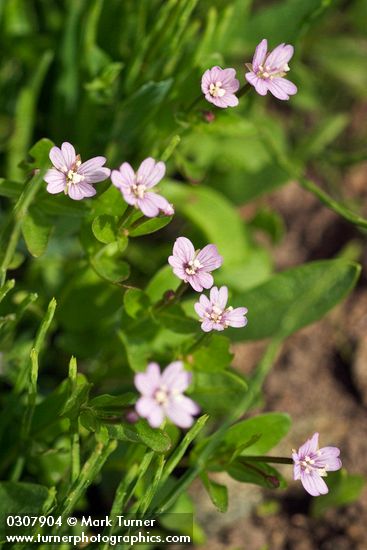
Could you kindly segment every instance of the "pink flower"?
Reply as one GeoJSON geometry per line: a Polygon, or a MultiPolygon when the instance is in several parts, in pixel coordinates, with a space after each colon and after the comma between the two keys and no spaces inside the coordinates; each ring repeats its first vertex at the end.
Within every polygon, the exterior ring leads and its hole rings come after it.
{"type": "Polygon", "coordinates": [[[205,95],[206,100],[221,108],[233,107],[237,106],[239,102],[237,97],[233,94],[238,90],[240,86],[239,82],[236,78],[236,71],[232,68],[222,69],[216,66],[211,69],[206,70],[202,76],[201,85],[202,91],[205,95]]]}
{"type": "Polygon", "coordinates": [[[174,274],[178,277],[191,285],[194,290],[201,292],[204,288],[209,289],[213,284],[213,278],[210,273],[221,266],[223,259],[219,254],[217,248],[213,243],[206,246],[201,250],[195,251],[194,247],[190,240],[185,237],[180,237],[176,239],[173,249],[173,254],[168,259],[169,264],[173,267],[174,274]]]}
{"type": "Polygon", "coordinates": [[[203,294],[200,296],[199,301],[194,305],[196,313],[198,314],[202,322],[201,327],[204,332],[209,332],[213,330],[222,331],[230,326],[233,327],[240,328],[246,326],[247,322],[247,318],[245,316],[248,310],[244,307],[235,308],[231,307],[226,308],[228,297],[228,289],[226,286],[222,286],[219,290],[217,287],[212,287],[210,291],[210,300],[203,294]]]}
{"type": "Polygon", "coordinates": [[[173,423],[182,428],[188,428],[194,423],[193,415],[198,414],[200,410],[197,404],[189,398],[183,394],[190,384],[192,375],[185,370],[181,361],[177,361],[168,365],[161,374],[159,365],[156,363],[150,363],[145,372],[136,374],[134,379],[135,385],[141,395],[136,404],[136,412],[142,417],[147,419],[150,425],[154,428],[160,427],[165,417],[168,417],[173,423]]]}
{"type": "Polygon", "coordinates": [[[76,200],[80,200],[86,197],[91,197],[95,195],[96,191],[92,184],[103,181],[110,176],[110,169],[102,166],[106,163],[106,158],[102,156],[95,157],[83,163],[81,161],[80,154],[76,155],[74,146],[67,142],[63,142],[61,149],[55,146],[50,149],[49,157],[54,166],[46,172],[45,179],[47,183],[47,191],[52,194],[57,194],[63,192],[72,199],[76,200]]]}
{"type": "Polygon", "coordinates": [[[338,470],[343,466],[339,458],[340,450],[336,447],[329,446],[319,449],[318,444],[319,433],[316,433],[300,447],[298,451],[293,450],[292,455],[294,463],[294,480],[300,479],[305,490],[313,496],[317,496],[328,493],[328,487],[322,478],[327,476],[327,471],[334,471],[338,470]]]}
{"type": "Polygon", "coordinates": [[[112,183],[120,190],[125,201],[129,204],[134,206],[142,211],[145,216],[150,217],[154,217],[158,216],[160,211],[165,215],[169,216],[174,214],[173,206],[162,196],[154,192],[149,191],[165,176],[165,162],[157,162],[152,158],[149,157],[142,162],[136,174],[130,164],[126,162],[122,164],[118,170],[113,170],[111,176],[112,183]]]}
{"type": "Polygon", "coordinates": [[[250,72],[246,73],[245,77],[250,84],[255,87],[258,94],[265,96],[269,90],[276,98],[283,100],[288,100],[290,96],[297,93],[297,87],[287,79],[283,78],[289,70],[288,63],[293,56],[294,50],[293,46],[282,43],[274,49],[271,53],[267,54],[267,40],[263,39],[258,45],[255,51],[252,64],[246,64],[250,72]]]}

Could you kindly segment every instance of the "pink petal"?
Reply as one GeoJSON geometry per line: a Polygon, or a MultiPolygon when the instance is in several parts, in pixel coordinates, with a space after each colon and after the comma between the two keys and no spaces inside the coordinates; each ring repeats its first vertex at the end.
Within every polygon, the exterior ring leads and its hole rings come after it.
{"type": "Polygon", "coordinates": [[[211,82],[210,74],[210,70],[206,70],[202,76],[201,83],[201,88],[203,93],[206,94],[209,90],[209,89],[211,82]]]}
{"type": "MultiPolygon", "coordinates": [[[[128,190],[130,191],[131,187],[134,182],[134,179],[133,180],[132,178],[132,183],[130,183],[130,177],[126,175],[128,174],[128,170],[126,169],[123,173],[120,166],[120,170],[112,170],[111,175],[111,180],[114,186],[118,188],[128,190]]],[[[132,171],[133,177],[134,178],[134,173],[132,171]]]]}
{"type": "Polygon", "coordinates": [[[61,150],[67,167],[69,168],[75,163],[76,159],[76,153],[74,148],[73,145],[68,142],[64,142],[61,146],[61,150]]]}
{"type": "Polygon", "coordinates": [[[235,95],[230,93],[226,93],[222,98],[218,98],[220,101],[221,99],[221,107],[224,108],[231,107],[235,107],[239,104],[239,100],[238,99],[235,95]]]}
{"type": "Polygon", "coordinates": [[[303,486],[307,492],[313,496],[318,496],[322,494],[328,494],[328,488],[326,484],[322,478],[317,472],[313,471],[307,474],[307,473],[301,470],[301,481],[303,486]]]}
{"type": "Polygon", "coordinates": [[[214,66],[211,70],[210,68],[210,79],[211,83],[215,83],[222,80],[223,69],[222,68],[218,66],[214,66]]]}
{"type": "Polygon", "coordinates": [[[294,48],[290,45],[286,45],[283,43],[278,46],[271,52],[266,60],[266,66],[269,67],[271,71],[279,70],[283,69],[284,65],[288,63],[292,57],[294,53],[294,48]]]}
{"type": "Polygon", "coordinates": [[[158,216],[159,212],[159,208],[155,200],[154,193],[146,193],[142,199],[138,198],[137,203],[138,207],[143,213],[146,217],[150,217],[150,218],[158,216]]]}
{"type": "Polygon", "coordinates": [[[197,277],[196,285],[201,287],[199,291],[203,291],[203,288],[208,289],[212,287],[214,282],[213,278],[211,274],[203,271],[200,271],[193,277],[197,277]]]}
{"type": "Polygon", "coordinates": [[[154,158],[149,157],[141,163],[141,164],[137,172],[137,178],[139,182],[144,184],[148,188],[150,188],[157,184],[164,176],[166,168],[164,162],[155,162],[154,158]]]}
{"type": "Polygon", "coordinates": [[[196,312],[199,317],[200,318],[204,318],[206,312],[206,308],[202,306],[203,305],[199,302],[197,302],[194,304],[194,308],[196,312]]]}
{"type": "Polygon", "coordinates": [[[203,287],[200,281],[199,274],[191,275],[186,274],[186,280],[192,287],[195,291],[200,292],[203,290],[203,287]]]}
{"type": "Polygon", "coordinates": [[[157,404],[156,404],[154,408],[152,408],[149,415],[147,419],[151,427],[155,428],[159,428],[161,425],[164,419],[164,412],[162,408],[157,404]]]}
{"type": "Polygon", "coordinates": [[[77,184],[72,184],[69,186],[68,193],[69,197],[73,199],[74,200],[81,200],[84,198],[91,197],[95,195],[96,194],[96,190],[90,185],[89,184],[84,182],[81,182],[77,184]]]}
{"type": "Polygon", "coordinates": [[[194,420],[190,414],[186,411],[184,407],[180,406],[179,401],[173,401],[168,405],[166,409],[166,413],[172,422],[179,427],[184,428],[188,428],[192,426],[194,420]]]}
{"type": "Polygon", "coordinates": [[[146,418],[150,415],[151,411],[154,410],[157,405],[157,403],[153,398],[144,396],[139,398],[135,405],[135,409],[139,416],[146,418]]]}
{"type": "MultiPolygon", "coordinates": [[[[204,247],[197,255],[197,259],[206,271],[211,271],[216,269],[222,265],[223,259],[219,254],[217,248],[214,244],[209,244],[204,247]]],[[[208,286],[204,288],[209,288],[208,286]]]]}
{"type": "Polygon", "coordinates": [[[223,320],[231,326],[236,328],[240,328],[246,326],[248,321],[244,314],[248,313],[246,308],[235,308],[234,310],[225,312],[223,320]]]}
{"type": "Polygon", "coordinates": [[[156,185],[165,175],[166,167],[164,162],[158,162],[156,163],[154,159],[149,157],[143,161],[139,168],[137,173],[139,181],[144,184],[148,189],[156,185]]]}
{"type": "Polygon", "coordinates": [[[294,480],[299,480],[301,477],[301,469],[300,464],[294,464],[293,471],[293,476],[294,480]]]}
{"type": "Polygon", "coordinates": [[[212,96],[209,92],[205,95],[205,99],[209,102],[221,108],[226,108],[227,106],[222,100],[222,98],[212,96]]]}
{"type": "Polygon", "coordinates": [[[48,192],[52,194],[56,194],[64,191],[66,184],[66,178],[64,174],[58,170],[53,168],[48,170],[45,175],[44,179],[48,184],[46,188],[48,192]]]}
{"type": "Polygon", "coordinates": [[[70,166],[66,164],[66,161],[61,151],[62,150],[55,146],[53,147],[52,147],[49,153],[49,157],[55,168],[62,171],[63,172],[67,172],[70,166]]]}
{"type": "Polygon", "coordinates": [[[170,390],[176,390],[182,392],[186,390],[190,383],[192,377],[191,373],[185,370],[181,361],[176,361],[167,366],[167,367],[162,374],[162,385],[166,386],[170,390]]]}
{"type": "Polygon", "coordinates": [[[182,408],[186,410],[189,414],[194,415],[198,414],[200,412],[200,408],[196,402],[195,402],[190,398],[184,395],[179,396],[179,403],[182,408]]]}
{"type": "Polygon", "coordinates": [[[289,95],[293,95],[297,93],[297,87],[290,81],[284,78],[278,77],[269,80],[268,84],[268,88],[271,93],[276,97],[281,100],[289,100],[289,95]]]}
{"type": "Polygon", "coordinates": [[[134,383],[139,392],[143,395],[148,396],[152,396],[159,386],[160,385],[161,377],[159,365],[156,363],[149,363],[147,368],[145,372],[137,373],[134,378],[134,383]]]}
{"type": "Polygon", "coordinates": [[[119,167],[119,172],[123,181],[124,181],[126,185],[132,186],[135,182],[135,173],[130,164],[126,162],[125,162],[119,167]]]}
{"type": "Polygon", "coordinates": [[[102,181],[110,176],[111,171],[107,168],[101,166],[106,162],[106,158],[102,156],[98,156],[100,157],[95,157],[81,164],[77,171],[80,174],[84,175],[87,181],[91,183],[96,183],[102,181]]]}
{"type": "Polygon", "coordinates": [[[209,332],[213,330],[213,325],[214,325],[213,321],[212,321],[208,319],[204,319],[201,325],[201,329],[205,332],[209,332]]]}
{"type": "Polygon", "coordinates": [[[173,255],[179,258],[185,264],[194,259],[195,255],[195,250],[193,245],[190,240],[185,237],[180,237],[176,239],[173,249],[173,255]]]}
{"type": "Polygon", "coordinates": [[[324,447],[319,450],[318,455],[315,460],[317,466],[326,468],[327,471],[334,471],[339,470],[342,466],[341,460],[338,458],[340,454],[340,449],[335,447],[330,446],[328,447],[324,447]]]}
{"type": "Polygon", "coordinates": [[[263,65],[267,52],[267,50],[268,44],[266,39],[263,39],[256,47],[252,63],[254,73],[257,73],[260,65],[263,65]]]}
{"type": "Polygon", "coordinates": [[[220,308],[223,309],[225,308],[228,300],[228,289],[226,286],[222,286],[219,290],[218,303],[220,308]]]}
{"type": "Polygon", "coordinates": [[[298,453],[299,456],[302,457],[310,456],[311,453],[315,453],[318,449],[318,443],[319,433],[317,432],[309,439],[299,448],[298,453]]]}
{"type": "Polygon", "coordinates": [[[119,187],[120,191],[122,194],[125,201],[126,202],[129,204],[134,206],[137,205],[138,199],[135,195],[130,192],[129,189],[123,188],[125,187],[119,187]]]}

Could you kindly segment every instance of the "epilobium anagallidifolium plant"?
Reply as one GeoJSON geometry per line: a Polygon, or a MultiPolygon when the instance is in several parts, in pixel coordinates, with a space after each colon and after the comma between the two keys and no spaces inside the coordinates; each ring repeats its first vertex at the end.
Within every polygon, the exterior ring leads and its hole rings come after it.
{"type": "MultiPolygon", "coordinates": [[[[218,510],[225,512],[229,503],[224,474],[238,481],[286,493],[288,481],[301,499],[312,494],[314,513],[350,499],[350,491],[362,486],[359,478],[342,471],[338,447],[318,447],[318,432],[295,452],[292,448],[310,432],[307,419],[290,435],[290,414],[257,411],[268,402],[262,386],[275,362],[279,360],[274,376],[286,365],[281,346],[291,334],[323,317],[353,289],[361,267],[349,259],[354,251],[297,266],[300,256],[285,263],[296,267],[284,269],[275,249],[287,228],[265,197],[272,189],[295,181],[348,221],[366,229],[367,222],[310,180],[309,174],[317,172],[319,159],[338,158],[331,148],[323,158],[323,145],[345,122],[334,125],[318,139],[306,134],[311,124],[312,89],[302,92],[309,59],[301,66],[297,60],[306,54],[299,39],[292,67],[298,88],[287,78],[294,47],[284,42],[269,52],[267,39],[250,43],[234,22],[243,17],[239,2],[214,2],[209,15],[194,2],[137,2],[140,10],[131,10],[126,3],[88,5],[82,13],[73,5],[69,16],[55,2],[39,22],[39,8],[34,10],[41,36],[31,33],[33,18],[22,37],[33,36],[25,60],[20,49],[0,78],[15,78],[4,87],[13,91],[24,73],[31,76],[19,98],[5,102],[3,142],[7,174],[0,182],[0,334],[1,398],[6,412],[0,430],[1,504],[7,512],[62,518],[47,533],[73,534],[65,519],[72,515],[157,517],[166,511],[193,512],[188,491],[192,482],[201,483],[218,510]],[[256,365],[249,362],[248,341],[263,341],[264,353],[256,365]],[[43,130],[53,139],[42,138],[29,150],[29,137],[43,130]],[[280,102],[264,96],[269,92],[279,100],[290,100],[285,111],[280,102]],[[307,113],[299,141],[296,127],[307,113]],[[146,39],[135,36],[144,26],[146,39]],[[276,464],[288,465],[280,474],[276,464]],[[15,128],[8,146],[4,141],[15,128]]],[[[127,534],[114,522],[105,529],[100,548],[107,550],[110,537],[127,534]]],[[[329,433],[325,423],[322,439],[343,447],[339,432],[329,433]]],[[[180,534],[186,532],[179,513],[173,529],[180,534]]],[[[313,65],[311,82],[316,86],[317,74],[313,65]]],[[[24,534],[37,535],[37,525],[24,534]]],[[[308,374],[303,362],[302,385],[308,374]]],[[[13,25],[4,24],[5,35],[13,25]]]]}

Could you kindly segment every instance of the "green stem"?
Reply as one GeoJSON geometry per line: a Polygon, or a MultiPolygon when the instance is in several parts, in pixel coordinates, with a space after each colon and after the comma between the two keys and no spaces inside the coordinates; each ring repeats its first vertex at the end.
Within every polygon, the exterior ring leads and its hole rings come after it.
{"type": "Polygon", "coordinates": [[[126,227],[132,216],[135,211],[135,207],[131,205],[128,205],[125,211],[119,220],[117,226],[118,226],[118,230],[120,230],[126,227]]]}
{"type": "Polygon", "coordinates": [[[188,354],[190,354],[197,350],[200,347],[209,343],[212,337],[212,333],[202,332],[199,335],[199,336],[195,342],[190,346],[186,352],[188,354]]]}
{"type": "Polygon", "coordinates": [[[54,512],[55,517],[57,516],[61,516],[63,525],[67,518],[73,510],[75,506],[80,499],[99,473],[110,454],[117,448],[117,440],[111,440],[106,442],[98,442],[95,448],[87,461],[84,465],[77,480],[73,484],[70,491],[63,501],[54,512]]]}
{"type": "Polygon", "coordinates": [[[172,296],[167,297],[167,291],[162,299],[157,302],[153,307],[153,312],[157,313],[161,311],[172,304],[177,303],[182,296],[188,288],[188,284],[182,281],[177,290],[173,292],[172,296]]]}
{"type": "MultiPolygon", "coordinates": [[[[39,189],[43,181],[45,169],[42,169],[28,182],[13,209],[15,222],[10,234],[10,236],[7,240],[5,252],[0,265],[0,286],[2,286],[5,282],[7,270],[12,260],[20,237],[22,224],[24,218],[28,211],[28,209],[39,189]]],[[[9,227],[6,227],[2,236],[4,238],[5,234],[9,227]]]]}
{"type": "MultiPolygon", "coordinates": [[[[80,475],[80,449],[79,430],[79,426],[78,415],[70,419],[70,439],[71,477],[71,483],[74,483],[80,475]]],[[[75,357],[72,357],[69,364],[69,381],[71,386],[70,397],[76,391],[77,385],[77,363],[75,357]]]]}
{"type": "Polygon", "coordinates": [[[244,460],[245,462],[249,461],[254,462],[264,462],[268,463],[285,464],[293,464],[293,460],[291,458],[285,457],[262,456],[254,456],[242,455],[240,458],[244,460]]]}
{"type": "Polygon", "coordinates": [[[236,94],[236,95],[238,98],[242,97],[247,94],[251,90],[251,86],[247,83],[245,83],[236,94]]]}

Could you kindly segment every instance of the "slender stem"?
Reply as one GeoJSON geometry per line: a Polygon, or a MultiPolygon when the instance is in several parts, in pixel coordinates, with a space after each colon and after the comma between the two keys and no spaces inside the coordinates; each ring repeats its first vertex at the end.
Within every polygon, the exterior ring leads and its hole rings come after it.
{"type": "MultiPolygon", "coordinates": [[[[28,182],[14,207],[13,214],[14,214],[15,222],[8,239],[4,255],[0,267],[0,286],[4,285],[7,270],[13,258],[20,236],[23,219],[27,213],[28,209],[40,187],[42,183],[46,169],[43,169],[38,171],[36,175],[28,182]]],[[[6,226],[5,232],[9,229],[6,226]]]]}
{"type": "Polygon", "coordinates": [[[245,83],[236,94],[238,98],[242,97],[247,94],[251,90],[251,86],[247,83],[245,83]]]}
{"type": "MultiPolygon", "coordinates": [[[[71,483],[74,483],[80,475],[80,450],[79,431],[79,427],[78,416],[74,416],[74,417],[70,419],[70,427],[69,431],[70,433],[71,473],[71,483]]],[[[69,364],[69,379],[71,387],[71,395],[76,391],[77,383],[77,364],[76,359],[72,357],[69,364]]]]}
{"type": "Polygon", "coordinates": [[[119,230],[123,229],[125,227],[135,211],[135,210],[134,206],[130,205],[128,205],[125,211],[122,215],[117,224],[119,230]]]}
{"type": "Polygon", "coordinates": [[[77,480],[73,484],[70,491],[55,512],[55,516],[62,516],[62,523],[65,524],[65,520],[70,514],[81,497],[99,473],[108,457],[117,447],[117,440],[111,440],[107,442],[98,442],[95,448],[87,461],[84,465],[77,480]]]}
{"type": "Polygon", "coordinates": [[[278,463],[279,464],[293,464],[293,460],[291,458],[285,457],[262,456],[254,456],[242,455],[240,458],[244,460],[245,462],[249,461],[254,462],[278,463]]]}
{"type": "Polygon", "coordinates": [[[195,342],[190,346],[186,352],[188,354],[190,354],[197,350],[200,347],[204,345],[209,343],[212,337],[212,333],[205,332],[201,332],[195,342]]]}
{"type": "Polygon", "coordinates": [[[201,95],[196,97],[193,101],[188,107],[185,111],[186,114],[190,113],[198,104],[202,99],[203,97],[202,93],[201,95]]]}
{"type": "Polygon", "coordinates": [[[178,302],[182,295],[184,294],[188,287],[188,285],[186,282],[182,281],[176,291],[170,291],[166,292],[162,299],[157,302],[153,307],[153,312],[158,312],[173,304],[178,302]],[[170,292],[172,294],[167,294],[170,292]]]}

